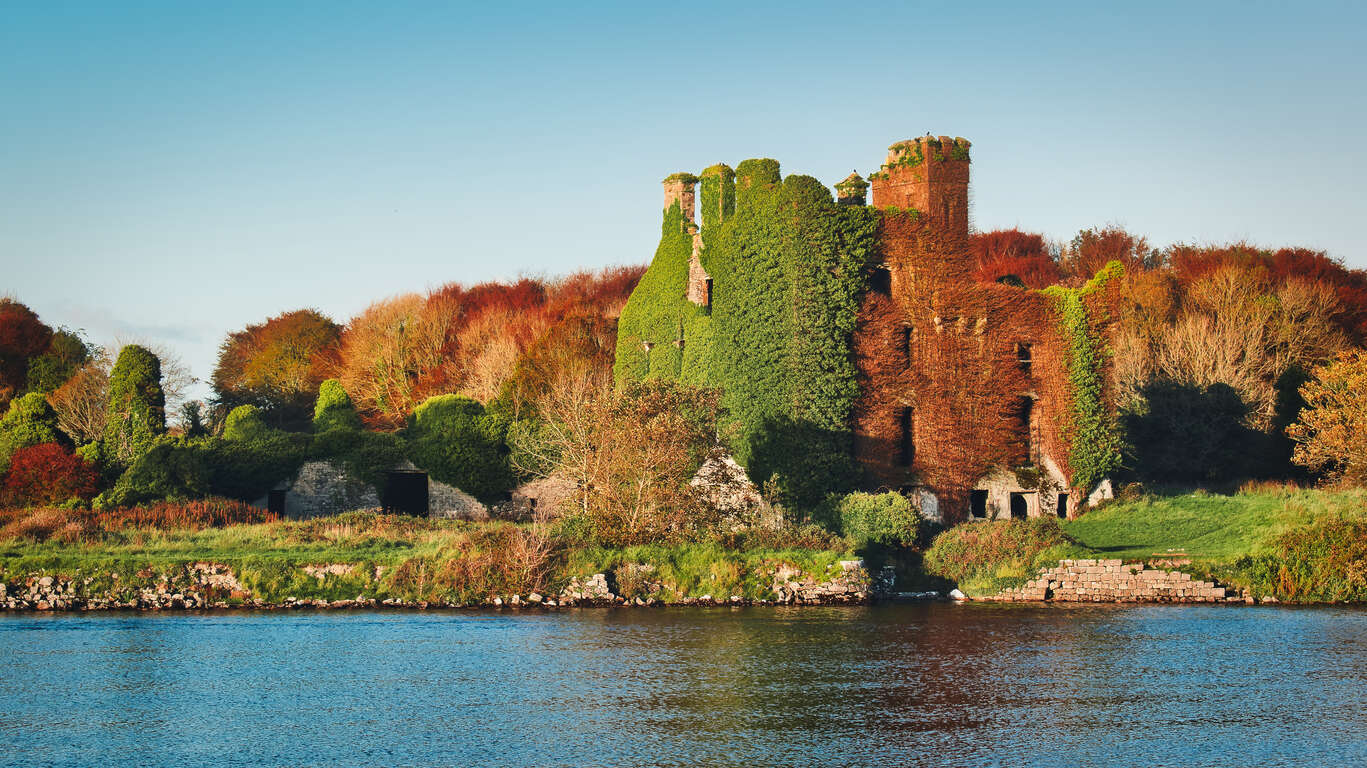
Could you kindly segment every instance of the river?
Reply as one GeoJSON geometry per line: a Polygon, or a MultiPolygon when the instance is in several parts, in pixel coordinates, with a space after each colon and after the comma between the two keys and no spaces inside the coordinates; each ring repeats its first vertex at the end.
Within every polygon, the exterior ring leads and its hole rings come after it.
{"type": "Polygon", "coordinates": [[[775,765],[1098,766],[1367,766],[1367,609],[1257,606],[1079,606],[919,604],[829,608],[589,609],[550,613],[434,612],[0,615],[0,762],[18,766],[765,766],[775,765]]]}

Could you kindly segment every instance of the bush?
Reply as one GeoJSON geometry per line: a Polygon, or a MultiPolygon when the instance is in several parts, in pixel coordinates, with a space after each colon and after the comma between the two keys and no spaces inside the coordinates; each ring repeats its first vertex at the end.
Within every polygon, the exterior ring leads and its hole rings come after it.
{"type": "Polygon", "coordinates": [[[223,438],[227,440],[248,441],[260,439],[270,431],[263,417],[262,411],[254,405],[243,405],[235,408],[228,414],[224,423],[223,438]]]}
{"type": "Polygon", "coordinates": [[[342,428],[336,428],[313,436],[306,455],[311,459],[340,462],[355,478],[382,490],[386,471],[402,463],[406,455],[402,441],[395,434],[342,428]]]}
{"type": "Polygon", "coordinates": [[[1326,517],[1305,526],[1292,529],[1275,538],[1270,553],[1242,558],[1235,563],[1235,568],[1247,574],[1254,593],[1274,596],[1281,600],[1323,602],[1367,602],[1367,518],[1326,517]]]}
{"type": "Polygon", "coordinates": [[[53,442],[22,448],[13,455],[4,487],[4,503],[23,506],[60,504],[72,500],[87,501],[94,496],[98,488],[99,475],[94,466],[69,452],[65,447],[53,442]]]}
{"type": "Polygon", "coordinates": [[[57,416],[42,394],[30,393],[10,402],[9,409],[0,421],[0,473],[8,470],[12,456],[21,449],[46,443],[60,442],[63,437],[58,427],[57,416]]]}
{"type": "Polygon", "coordinates": [[[440,395],[428,399],[414,410],[407,432],[414,462],[437,480],[459,488],[488,504],[500,500],[516,485],[516,479],[508,459],[508,451],[505,443],[506,425],[502,420],[486,412],[484,406],[470,398],[454,395],[440,395]]]}
{"type": "Polygon", "coordinates": [[[1086,551],[1063,531],[1058,520],[1052,516],[1020,520],[974,523],[956,526],[938,535],[925,554],[924,565],[928,573],[949,579],[969,594],[989,594],[1021,584],[1040,567],[1071,555],[1085,556],[1086,551]]]}
{"type": "Polygon", "coordinates": [[[856,548],[865,549],[871,546],[893,548],[912,547],[916,542],[919,534],[920,520],[919,514],[904,495],[893,492],[874,494],[856,492],[842,496],[831,496],[827,503],[832,509],[827,515],[828,520],[837,521],[841,532],[853,542],[856,548]]]}
{"type": "Polygon", "coordinates": [[[209,473],[208,480],[209,492],[215,495],[248,501],[257,499],[278,483],[295,475],[306,459],[310,446],[310,438],[306,435],[286,433],[263,426],[261,432],[251,439],[206,439],[192,443],[192,449],[201,454],[209,473]]]}
{"type": "Polygon", "coordinates": [[[321,383],[315,405],[313,424],[315,431],[322,432],[337,428],[350,429],[361,429],[361,422],[350,397],[337,379],[328,379],[321,383]]]}
{"type": "Polygon", "coordinates": [[[108,411],[105,433],[105,450],[110,460],[122,466],[129,466],[142,454],[150,449],[159,436],[165,433],[165,397],[161,385],[161,363],[154,353],[138,345],[128,345],[122,349],[110,374],[108,411]]]}
{"type": "Polygon", "coordinates": [[[172,438],[162,438],[137,457],[133,464],[121,475],[113,488],[96,498],[95,505],[100,508],[134,505],[165,500],[183,501],[204,497],[209,491],[209,473],[203,453],[187,442],[172,438]]]}

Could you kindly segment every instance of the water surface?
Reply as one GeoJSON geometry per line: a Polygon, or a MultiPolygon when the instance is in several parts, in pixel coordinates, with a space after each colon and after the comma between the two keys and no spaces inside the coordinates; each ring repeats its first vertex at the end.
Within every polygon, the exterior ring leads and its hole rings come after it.
{"type": "Polygon", "coordinates": [[[1367,609],[1215,606],[1083,607],[936,604],[827,608],[577,610],[556,614],[463,612],[0,615],[0,764],[29,766],[560,766],[695,765],[1196,766],[1367,766],[1367,609]]]}

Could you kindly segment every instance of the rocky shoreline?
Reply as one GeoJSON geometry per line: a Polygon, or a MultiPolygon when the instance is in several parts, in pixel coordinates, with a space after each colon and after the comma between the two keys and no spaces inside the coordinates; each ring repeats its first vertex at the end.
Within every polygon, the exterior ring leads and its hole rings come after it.
{"type": "MultiPolygon", "coordinates": [[[[839,562],[839,574],[821,581],[791,566],[780,565],[773,571],[772,598],[753,599],[740,595],[706,595],[670,600],[655,597],[663,585],[649,581],[654,569],[640,564],[630,570],[638,584],[633,591],[647,595],[634,597],[614,593],[608,573],[596,573],[585,579],[573,578],[561,592],[493,595],[481,601],[453,602],[358,596],[352,599],[329,600],[320,598],[292,597],[271,601],[254,598],[226,565],[206,562],[193,563],[153,585],[118,587],[94,587],[95,579],[32,574],[17,582],[0,582],[0,611],[75,612],[123,610],[130,611],[285,610],[297,609],[435,609],[480,608],[527,610],[550,610],[572,607],[739,606],[764,605],[839,605],[868,604],[879,598],[914,599],[939,599],[939,593],[890,593],[894,574],[889,566],[873,577],[860,559],[839,562]]],[[[327,576],[347,574],[354,566],[347,564],[305,565],[304,572],[322,582],[327,576]]]]}

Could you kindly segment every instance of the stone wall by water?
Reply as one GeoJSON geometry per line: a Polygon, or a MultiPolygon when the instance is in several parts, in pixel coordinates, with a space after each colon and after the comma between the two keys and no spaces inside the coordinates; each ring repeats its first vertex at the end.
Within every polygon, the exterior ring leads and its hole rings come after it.
{"type": "Polygon", "coordinates": [[[982,600],[1007,602],[1030,601],[1093,602],[1215,603],[1222,602],[1251,602],[1252,598],[1220,585],[1214,581],[1200,581],[1181,571],[1150,568],[1141,563],[1124,563],[1118,559],[1099,560],[1097,559],[1061,560],[1057,566],[1045,569],[1021,587],[1008,590],[982,600]]]}

